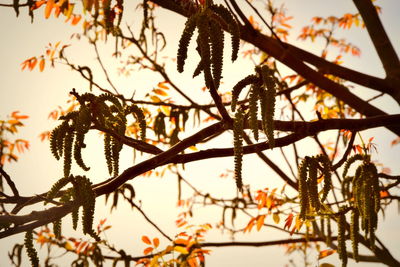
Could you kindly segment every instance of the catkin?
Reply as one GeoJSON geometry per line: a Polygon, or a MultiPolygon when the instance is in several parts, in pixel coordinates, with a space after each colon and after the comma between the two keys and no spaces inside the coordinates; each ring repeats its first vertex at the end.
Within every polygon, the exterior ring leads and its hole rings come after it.
{"type": "Polygon", "coordinates": [[[358,250],[358,245],[359,241],[358,237],[359,229],[359,214],[357,209],[353,209],[352,212],[351,216],[350,231],[350,237],[352,242],[352,246],[354,258],[357,263],[359,259],[358,250]]]}
{"type": "Polygon", "coordinates": [[[32,267],[38,267],[39,265],[39,260],[36,249],[34,248],[33,241],[33,234],[31,230],[29,231],[27,231],[25,235],[24,244],[27,251],[28,256],[30,260],[32,267]]]}
{"type": "Polygon", "coordinates": [[[234,157],[235,175],[235,179],[237,187],[241,192],[243,187],[242,180],[242,167],[243,149],[242,145],[243,131],[243,112],[240,108],[235,114],[234,125],[233,134],[234,132],[234,157]]]}
{"type": "Polygon", "coordinates": [[[341,259],[342,263],[342,267],[346,267],[347,265],[347,261],[346,242],[346,221],[345,216],[342,212],[342,208],[341,210],[340,208],[338,218],[337,224],[338,222],[338,250],[339,258],[341,259]]]}
{"type": "Polygon", "coordinates": [[[304,220],[306,219],[306,215],[308,211],[309,202],[308,201],[307,177],[307,171],[308,159],[307,157],[300,163],[298,172],[299,178],[298,177],[299,184],[299,190],[300,208],[301,206],[300,213],[300,217],[303,221],[304,220]]]}

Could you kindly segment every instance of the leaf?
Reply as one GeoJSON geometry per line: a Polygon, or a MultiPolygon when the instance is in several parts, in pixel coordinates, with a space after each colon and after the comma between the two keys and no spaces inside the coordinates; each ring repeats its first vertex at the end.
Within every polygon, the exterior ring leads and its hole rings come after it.
{"type": "Polygon", "coordinates": [[[142,241],[147,244],[150,245],[152,245],[151,240],[146,236],[142,236],[142,241]]]}
{"type": "Polygon", "coordinates": [[[146,247],[148,248],[144,249],[143,254],[145,255],[149,254],[153,251],[153,247],[146,247]]]}
{"type": "Polygon", "coordinates": [[[328,249],[320,251],[318,259],[322,259],[329,256],[337,251],[332,249],[331,249],[328,249]]]}
{"type": "Polygon", "coordinates": [[[65,249],[69,251],[73,251],[74,249],[74,248],[71,243],[72,242],[66,242],[64,246],[65,249]]]}
{"type": "Polygon", "coordinates": [[[273,221],[277,224],[279,224],[280,221],[280,217],[278,213],[273,213],[273,221]]]}
{"type": "Polygon", "coordinates": [[[163,82],[159,82],[157,86],[163,89],[169,90],[169,87],[164,84],[168,84],[170,82],[165,81],[163,82]]]}
{"type": "Polygon", "coordinates": [[[266,215],[262,215],[258,217],[257,222],[257,231],[259,231],[263,225],[264,223],[264,221],[266,217],[266,215]]]}
{"type": "Polygon", "coordinates": [[[71,25],[73,25],[73,26],[78,24],[82,17],[81,15],[72,15],[72,18],[71,25]]]}
{"type": "Polygon", "coordinates": [[[32,57],[29,62],[29,70],[32,71],[35,67],[37,63],[37,59],[36,57],[32,57]]]}
{"type": "Polygon", "coordinates": [[[323,263],[318,266],[320,267],[336,267],[334,265],[327,263],[323,263]]]}
{"type": "Polygon", "coordinates": [[[158,238],[154,238],[153,241],[154,246],[156,249],[159,245],[159,239],[158,238]]]}
{"type": "Polygon", "coordinates": [[[50,16],[50,15],[55,3],[54,4],[54,0],[48,0],[45,8],[45,12],[44,15],[47,20],[50,16]]]}
{"type": "Polygon", "coordinates": [[[11,113],[11,117],[12,117],[18,120],[21,119],[26,119],[30,117],[26,115],[19,115],[17,114],[21,111],[15,111],[11,113]]]}
{"type": "Polygon", "coordinates": [[[154,95],[150,96],[150,98],[153,102],[157,103],[162,102],[160,98],[157,96],[154,95]]]}
{"type": "Polygon", "coordinates": [[[179,246],[174,246],[174,251],[176,251],[182,254],[186,254],[185,255],[189,253],[185,247],[179,246]]]}
{"type": "Polygon", "coordinates": [[[292,223],[293,219],[293,215],[291,212],[285,220],[285,222],[284,229],[288,228],[289,229],[292,223]]]}
{"type": "Polygon", "coordinates": [[[45,59],[43,58],[40,60],[39,67],[40,72],[42,72],[44,70],[45,66],[45,59]]]}
{"type": "Polygon", "coordinates": [[[168,92],[167,94],[164,90],[160,89],[153,89],[153,92],[156,94],[163,96],[168,96],[168,92]]]}
{"type": "Polygon", "coordinates": [[[255,218],[251,218],[251,219],[248,224],[244,230],[244,234],[246,231],[250,232],[254,225],[256,220],[255,218]]]}

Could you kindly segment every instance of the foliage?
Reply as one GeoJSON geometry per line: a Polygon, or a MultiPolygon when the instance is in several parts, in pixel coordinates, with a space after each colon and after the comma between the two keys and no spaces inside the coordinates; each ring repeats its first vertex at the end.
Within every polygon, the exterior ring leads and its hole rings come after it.
{"type": "MultiPolygon", "coordinates": [[[[18,159],[15,148],[20,154],[29,148],[29,142],[23,139],[11,140],[27,117],[16,111],[0,123],[1,192],[0,239],[25,231],[24,245],[16,244],[9,254],[10,261],[18,267],[22,263],[21,250],[25,247],[32,266],[39,266],[39,261],[34,242],[47,247],[46,266],[56,262],[50,252],[54,247],[75,255],[72,266],[102,265],[108,262],[152,266],[203,266],[210,251],[207,247],[284,245],[287,253],[301,252],[306,265],[316,265],[308,260],[309,251],[318,250],[318,260],[336,253],[345,267],[351,257],[358,262],[378,262],[391,266],[399,266],[399,262],[377,237],[378,221],[393,201],[398,200],[400,177],[388,174],[375,157],[374,137],[365,142],[365,130],[381,126],[400,136],[400,115],[382,112],[374,100],[383,96],[399,103],[400,62],[381,24],[379,16],[380,8],[369,1],[354,0],[358,13],[324,17],[312,17],[311,24],[303,27],[297,40],[310,43],[322,52],[318,56],[291,44],[293,32],[286,9],[275,5],[272,1],[214,1],[152,0],[136,1],[136,12],[124,1],[80,1],[29,0],[26,4],[15,0],[12,5],[4,4],[0,6],[12,7],[18,17],[22,8],[28,8],[30,18],[43,9],[45,19],[63,17],[73,26],[80,25],[84,29],[72,38],[87,40],[92,47],[102,72],[98,74],[89,62],[81,63],[68,54],[73,47],[60,41],[47,46],[44,54],[31,57],[22,62],[21,69],[32,71],[37,67],[41,73],[48,67],[68,66],[88,83],[87,88],[71,89],[66,109],[60,106],[49,114],[49,119],[57,121],[57,126],[39,135],[42,141],[49,139],[49,149],[56,160],[63,159],[61,178],[44,194],[33,192],[27,197],[21,196],[12,178],[5,172],[4,167],[18,159]],[[111,212],[125,202],[158,231],[159,236],[151,238],[144,232],[138,244],[146,246],[138,257],[113,246],[104,233],[112,227],[101,220],[94,229],[96,199],[104,195],[107,201],[112,195],[111,212]],[[159,226],[146,215],[133,180],[142,176],[177,176],[179,213],[176,223],[178,233],[173,237],[161,230],[159,226]],[[219,177],[227,179],[237,189],[233,197],[218,196],[190,183],[190,170],[197,174],[187,163],[220,157],[233,157],[233,164],[219,177]],[[368,31],[386,74],[383,79],[345,67],[342,62],[346,55],[361,56],[358,46],[337,36],[354,26],[368,31]],[[133,93],[116,85],[115,79],[98,48],[113,43],[112,57],[118,60],[117,72],[129,76],[132,72],[139,76],[149,71],[162,80],[151,80],[153,86],[134,84],[140,89],[133,93]],[[279,230],[285,239],[256,242],[207,242],[206,234],[217,229],[236,238],[239,233],[253,235],[272,228],[279,230]],[[79,174],[97,169],[101,163],[89,164],[82,151],[93,149],[87,144],[92,132],[100,133],[108,178],[101,180],[79,174]],[[156,16],[162,8],[187,17],[182,31],[172,38],[158,28],[165,18],[156,16]],[[196,39],[196,49],[199,59],[191,84],[182,85],[179,74],[173,78],[175,64],[180,74],[196,54],[189,49],[192,37],[196,39]],[[261,161],[255,163],[257,176],[263,164],[270,170],[266,186],[255,187],[255,177],[249,177],[247,155],[258,156],[261,161]],[[221,215],[220,221],[195,224],[194,211],[201,208],[217,209],[221,215]],[[231,47],[231,67],[250,66],[250,72],[240,77],[229,76],[224,58],[226,47],[231,47]],[[71,213],[73,230],[77,230],[80,211],[83,237],[65,237],[65,217],[71,213]],[[129,147],[134,153],[134,163],[127,168],[121,150],[129,147]],[[373,99],[360,98],[363,86],[378,93],[373,99]],[[165,46],[177,47],[176,58],[165,53],[165,46]],[[37,210],[23,215],[21,210],[32,205],[37,210]],[[224,31],[231,35],[230,45],[226,44],[224,31]],[[204,82],[194,78],[202,72],[204,76],[204,82]],[[311,151],[315,142],[321,151],[311,151]],[[279,149],[282,153],[282,160],[275,156],[279,149]],[[363,245],[368,253],[359,250],[359,244],[363,245]],[[352,253],[345,245],[351,241],[352,253]],[[212,99],[212,103],[205,103],[206,96],[212,99]],[[129,15],[135,18],[132,24],[129,15]],[[300,147],[299,141],[307,144],[300,147]]],[[[202,170],[202,175],[209,175],[208,170],[202,170]]],[[[398,137],[391,144],[398,144],[398,137]]],[[[125,236],[129,229],[122,229],[125,236]]]]}

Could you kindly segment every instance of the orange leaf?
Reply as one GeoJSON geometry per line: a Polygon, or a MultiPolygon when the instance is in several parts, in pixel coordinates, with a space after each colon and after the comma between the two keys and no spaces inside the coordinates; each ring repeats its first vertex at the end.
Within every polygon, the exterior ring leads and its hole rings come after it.
{"type": "Polygon", "coordinates": [[[47,2],[44,0],[40,1],[38,1],[34,2],[33,7],[32,5],[31,10],[34,10],[39,8],[44,4],[47,2]]]}
{"type": "Polygon", "coordinates": [[[147,236],[142,236],[142,241],[147,244],[150,245],[152,244],[150,240],[147,236]]]}
{"type": "Polygon", "coordinates": [[[36,65],[37,63],[37,59],[36,57],[32,57],[29,62],[29,70],[30,70],[32,71],[36,65]]]}
{"type": "Polygon", "coordinates": [[[390,196],[389,192],[386,190],[384,191],[380,191],[380,198],[384,198],[390,196]]]}
{"type": "Polygon", "coordinates": [[[51,16],[50,15],[55,3],[54,4],[54,0],[48,0],[45,8],[45,12],[44,14],[46,19],[47,19],[51,16]]]}
{"type": "Polygon", "coordinates": [[[73,19],[72,17],[71,25],[73,25],[73,26],[78,24],[82,17],[80,16],[82,15],[72,15],[73,19]]]}
{"type": "Polygon", "coordinates": [[[321,259],[326,257],[336,252],[336,250],[331,249],[328,249],[320,251],[318,259],[321,259]]]}
{"type": "Polygon", "coordinates": [[[145,256],[146,255],[152,252],[153,250],[153,248],[151,247],[146,248],[143,252],[145,256]]]}
{"type": "Polygon", "coordinates": [[[173,242],[176,244],[186,245],[185,246],[188,244],[188,240],[182,239],[178,239],[173,242]]]}
{"type": "Polygon", "coordinates": [[[16,119],[26,119],[30,117],[26,115],[19,115],[17,114],[21,111],[15,111],[11,113],[11,116],[16,119]]]}
{"type": "Polygon", "coordinates": [[[244,230],[244,234],[246,231],[250,232],[254,225],[256,220],[254,219],[256,218],[252,218],[244,230]]]}
{"type": "Polygon", "coordinates": [[[262,215],[258,217],[257,222],[257,230],[258,232],[261,228],[263,226],[266,215],[262,215]]]}
{"type": "Polygon", "coordinates": [[[44,70],[45,64],[45,60],[43,57],[40,62],[39,67],[40,72],[42,72],[44,70]]]}
{"type": "Polygon", "coordinates": [[[190,267],[197,267],[198,266],[196,258],[189,258],[187,261],[190,267]]]}
{"type": "Polygon", "coordinates": [[[154,238],[153,241],[154,246],[156,249],[159,245],[159,239],[158,238],[154,238]]]}
{"type": "Polygon", "coordinates": [[[157,86],[163,89],[169,90],[168,89],[170,88],[164,84],[168,84],[168,82],[166,81],[163,82],[159,82],[157,86]]]}
{"type": "Polygon", "coordinates": [[[152,91],[156,94],[163,96],[168,96],[168,95],[164,90],[160,89],[155,89],[152,91]]]}

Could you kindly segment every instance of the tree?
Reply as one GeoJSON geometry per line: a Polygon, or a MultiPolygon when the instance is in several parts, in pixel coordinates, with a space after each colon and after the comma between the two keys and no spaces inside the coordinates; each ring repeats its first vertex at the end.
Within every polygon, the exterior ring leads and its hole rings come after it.
{"type": "Polygon", "coordinates": [[[9,161],[17,160],[15,149],[21,152],[29,147],[27,140],[17,139],[14,143],[9,135],[16,134],[26,116],[14,112],[8,120],[1,121],[1,239],[25,232],[25,245],[16,244],[10,254],[11,261],[19,266],[23,245],[34,267],[43,259],[49,265],[53,260],[51,256],[39,260],[33,240],[51,247],[59,247],[74,254],[73,265],[84,266],[90,261],[99,267],[107,262],[123,262],[128,266],[132,261],[148,266],[169,265],[197,266],[204,263],[210,247],[239,246],[268,246],[285,243],[289,252],[317,250],[321,259],[336,251],[344,267],[350,257],[359,262],[379,262],[393,267],[400,264],[376,234],[383,213],[398,198],[399,176],[391,175],[376,162],[373,139],[363,140],[364,130],[380,127],[400,136],[400,114],[383,112],[373,100],[380,98],[390,99],[399,105],[400,62],[379,17],[380,8],[368,0],[353,0],[357,13],[334,17],[313,17],[311,25],[304,27],[298,38],[322,47],[319,56],[289,43],[290,16],[270,1],[230,1],[148,0],[134,2],[139,9],[133,12],[129,4],[122,1],[82,1],[80,7],[68,1],[29,1],[21,4],[18,0],[1,6],[13,7],[18,17],[20,9],[27,8],[31,17],[43,9],[45,18],[62,16],[73,25],[82,24],[83,32],[73,36],[86,39],[93,48],[105,80],[89,65],[72,61],[67,44],[50,44],[43,55],[29,58],[22,63],[22,69],[43,71],[49,66],[67,65],[87,82],[87,88],[68,89],[72,97],[67,108],[54,110],[50,117],[58,120],[56,128],[42,134],[43,139],[49,138],[51,152],[62,164],[61,178],[45,193],[32,192],[31,196],[21,196],[17,187],[4,168],[9,161]],[[140,212],[159,232],[159,237],[150,238],[144,234],[141,241],[148,246],[139,257],[113,246],[102,234],[109,228],[103,220],[94,228],[95,203],[104,195],[114,209],[121,205],[121,199],[140,212]],[[182,232],[173,238],[147,217],[135,197],[134,181],[139,177],[163,174],[177,176],[179,205],[185,208],[176,222],[182,232]],[[235,196],[219,198],[192,185],[190,178],[190,163],[197,161],[211,161],[222,157],[233,157],[231,168],[220,176],[235,179],[235,196]],[[341,66],[341,57],[348,53],[358,56],[360,52],[357,46],[337,37],[339,32],[354,26],[363,28],[368,32],[386,75],[384,79],[341,66]],[[99,48],[105,42],[114,44],[113,56],[121,61],[120,74],[151,72],[162,77],[152,89],[136,84],[144,93],[122,90],[115,82],[99,48]],[[258,242],[206,242],[203,234],[215,226],[233,235],[273,228],[282,232],[283,239],[258,242]],[[92,132],[100,133],[104,143],[104,154],[109,178],[96,183],[84,172],[96,167],[86,163],[85,155],[92,132]],[[255,188],[242,165],[250,155],[257,155],[265,167],[273,171],[272,180],[282,180],[281,188],[255,188]],[[169,46],[167,34],[159,30],[163,17],[155,15],[161,10],[172,11],[173,16],[187,17],[183,32],[178,35],[176,56],[163,57],[169,46]],[[209,224],[191,225],[192,210],[199,205],[218,208],[222,219],[216,226],[209,224]],[[254,65],[241,77],[231,77],[225,72],[229,65],[227,57],[254,65]],[[80,227],[88,239],[69,238],[61,234],[63,217],[71,217],[73,229],[80,227]],[[135,153],[135,163],[121,171],[123,147],[132,148],[135,153]],[[204,76],[193,84],[180,85],[176,80],[187,75],[193,62],[194,76],[204,76]],[[379,94],[371,99],[361,98],[365,92],[365,87],[379,94]],[[317,146],[310,152],[302,148],[304,140],[317,146]],[[278,150],[288,166],[276,162],[278,150]],[[170,242],[163,248],[159,239],[162,235],[170,242]],[[135,17],[133,25],[127,23],[132,13],[135,17]],[[181,74],[166,66],[173,64],[181,74]],[[27,207],[33,207],[34,211],[22,213],[27,207]],[[194,196],[183,199],[189,190],[194,196]],[[359,244],[363,245],[363,251],[358,252],[359,244]],[[274,224],[266,223],[270,216],[274,224]],[[142,11],[142,22],[137,19],[142,11]],[[224,39],[229,36],[230,46],[224,39]]]}

